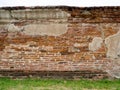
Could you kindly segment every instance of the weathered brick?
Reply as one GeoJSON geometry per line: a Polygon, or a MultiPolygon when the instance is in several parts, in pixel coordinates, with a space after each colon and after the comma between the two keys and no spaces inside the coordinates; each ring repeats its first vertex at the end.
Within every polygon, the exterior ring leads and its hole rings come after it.
{"type": "MultiPolygon", "coordinates": [[[[0,71],[0,75],[7,76],[26,76],[33,75],[31,76],[50,77],[54,77],[77,78],[81,77],[88,78],[103,78],[109,76],[120,78],[119,53],[119,44],[115,46],[116,50],[117,58],[109,58],[107,54],[109,48],[106,42],[106,38],[110,38],[113,34],[113,38],[119,32],[120,24],[120,7],[92,7],[88,8],[70,7],[48,7],[30,8],[31,14],[23,7],[23,9],[26,13],[21,14],[21,8],[13,7],[9,8],[0,8],[1,15],[0,16],[0,71]],[[4,16],[3,9],[9,17],[8,10],[10,10],[14,16],[13,18],[4,16]],[[94,38],[101,38],[101,42],[97,47],[99,41],[93,44],[94,38]],[[89,44],[92,44],[92,48],[96,48],[91,50],[89,44]],[[5,24],[3,20],[8,20],[5,24]],[[36,14],[35,10],[38,10],[36,14]],[[48,12],[52,14],[48,15],[48,12]],[[27,17],[25,18],[25,14],[27,17]]],[[[119,40],[114,39],[118,42],[119,40]]]]}

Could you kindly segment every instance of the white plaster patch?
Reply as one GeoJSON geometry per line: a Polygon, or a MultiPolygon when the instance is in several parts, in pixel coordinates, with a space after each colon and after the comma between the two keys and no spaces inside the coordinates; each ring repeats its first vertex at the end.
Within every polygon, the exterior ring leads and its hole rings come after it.
{"type": "Polygon", "coordinates": [[[9,32],[17,32],[21,30],[21,29],[16,26],[13,24],[9,24],[5,27],[8,31],[9,32]]]}
{"type": "Polygon", "coordinates": [[[101,46],[102,42],[103,44],[103,39],[100,37],[96,37],[92,39],[94,40],[90,43],[89,44],[89,50],[94,51],[98,50],[101,46]]]}
{"type": "Polygon", "coordinates": [[[52,18],[55,19],[56,18],[60,18],[60,19],[69,17],[70,15],[70,14],[66,12],[61,10],[62,9],[27,9],[23,10],[13,10],[12,9],[11,14],[13,18],[22,19],[26,18],[29,19],[41,19],[46,18],[44,19],[50,18],[48,19],[52,18]]]}
{"type": "Polygon", "coordinates": [[[24,26],[24,30],[23,33],[27,35],[40,35],[44,36],[42,35],[54,36],[58,36],[63,34],[67,32],[67,24],[63,23],[63,24],[56,23],[58,24],[52,23],[53,24],[48,23],[50,24],[32,24],[24,26]]]}
{"type": "Polygon", "coordinates": [[[10,19],[11,15],[10,17],[10,12],[8,10],[4,10],[0,9],[0,19],[10,19]]]}
{"type": "Polygon", "coordinates": [[[106,72],[110,75],[111,75],[111,77],[119,78],[120,80],[120,58],[118,59],[111,59],[111,62],[110,62],[105,65],[108,65],[106,66],[110,68],[106,68],[106,72]]]}
{"type": "Polygon", "coordinates": [[[107,49],[107,57],[114,58],[120,58],[120,30],[118,33],[110,36],[105,39],[105,43],[107,47],[108,51],[107,49]]]}

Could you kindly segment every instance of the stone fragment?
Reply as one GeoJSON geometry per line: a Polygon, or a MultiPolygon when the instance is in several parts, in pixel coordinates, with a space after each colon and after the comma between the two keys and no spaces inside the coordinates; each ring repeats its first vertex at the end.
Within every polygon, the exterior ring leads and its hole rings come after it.
{"type": "Polygon", "coordinates": [[[68,52],[80,52],[80,49],[76,47],[71,46],[70,48],[69,46],[68,52]]]}
{"type": "Polygon", "coordinates": [[[80,47],[81,46],[80,43],[76,43],[75,42],[74,47],[80,47]]]}

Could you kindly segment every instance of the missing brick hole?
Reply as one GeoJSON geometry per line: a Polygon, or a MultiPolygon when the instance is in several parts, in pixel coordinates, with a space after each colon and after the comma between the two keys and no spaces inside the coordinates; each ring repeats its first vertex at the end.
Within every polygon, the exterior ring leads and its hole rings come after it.
{"type": "Polygon", "coordinates": [[[14,69],[14,67],[10,67],[10,69],[14,69]]]}
{"type": "Polygon", "coordinates": [[[119,55],[116,56],[120,57],[120,53],[119,55]]]}
{"type": "Polygon", "coordinates": [[[43,49],[39,50],[42,52],[48,52],[45,50],[41,50],[43,49]]]}
{"type": "Polygon", "coordinates": [[[29,47],[37,47],[37,45],[29,45],[29,47]]]}
{"type": "Polygon", "coordinates": [[[68,50],[65,50],[60,52],[62,54],[60,55],[65,55],[74,54],[74,52],[69,52],[68,50]]]}

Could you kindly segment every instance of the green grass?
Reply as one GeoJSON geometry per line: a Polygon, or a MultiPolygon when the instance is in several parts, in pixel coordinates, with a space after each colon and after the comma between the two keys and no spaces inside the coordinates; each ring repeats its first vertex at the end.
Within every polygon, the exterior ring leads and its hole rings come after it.
{"type": "Polygon", "coordinates": [[[28,79],[30,78],[26,79],[19,80],[17,79],[15,80],[7,78],[0,78],[0,90],[120,90],[120,80],[95,80],[97,81],[93,80],[82,80],[84,79],[78,80],[66,80],[56,79],[58,80],[52,79],[28,79]]]}

